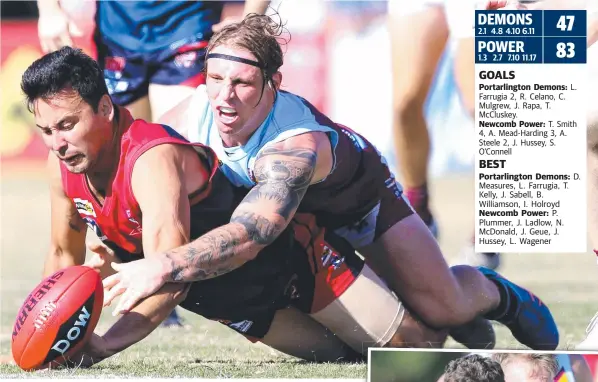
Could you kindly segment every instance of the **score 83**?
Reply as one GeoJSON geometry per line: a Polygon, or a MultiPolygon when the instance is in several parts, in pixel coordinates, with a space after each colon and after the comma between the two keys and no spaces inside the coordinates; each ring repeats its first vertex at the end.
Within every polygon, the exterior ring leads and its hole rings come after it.
{"type": "MultiPolygon", "coordinates": [[[[572,42],[559,42],[556,47],[557,49],[556,56],[559,58],[571,58],[575,56],[575,44],[572,42]]],[[[561,15],[558,20],[556,27],[563,32],[568,31],[572,31],[575,19],[575,16],[571,15],[561,15]]]]}
{"type": "Polygon", "coordinates": [[[586,63],[586,55],[586,11],[544,11],[544,63],[586,63]]]}
{"type": "Polygon", "coordinates": [[[559,42],[556,46],[556,57],[559,58],[571,58],[575,57],[575,43],[571,42],[559,42]]]}

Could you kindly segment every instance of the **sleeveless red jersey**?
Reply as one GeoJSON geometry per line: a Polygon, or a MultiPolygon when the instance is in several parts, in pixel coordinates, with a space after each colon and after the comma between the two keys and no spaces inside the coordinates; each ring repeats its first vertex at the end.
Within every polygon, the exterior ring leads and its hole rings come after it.
{"type": "MultiPolygon", "coordinates": [[[[161,144],[170,143],[194,146],[200,156],[207,161],[206,169],[210,171],[207,187],[191,195],[191,220],[190,239],[193,240],[216,228],[229,223],[233,212],[247,191],[233,186],[218,169],[218,160],[211,149],[201,144],[192,144],[168,126],[148,123],[141,120],[134,121],[127,110],[119,108],[120,117],[119,130],[122,134],[120,141],[120,157],[117,168],[111,179],[103,205],[99,203],[89,188],[85,174],[70,173],[61,163],[62,182],[65,193],[74,203],[80,215],[108,248],[109,246],[124,263],[143,258],[142,235],[142,213],[132,191],[131,184],[132,171],[136,160],[146,151],[161,144]]],[[[264,330],[258,323],[260,317],[270,317],[264,321],[268,324],[276,310],[287,306],[290,300],[289,285],[295,278],[295,262],[307,267],[305,252],[300,245],[295,245],[292,229],[287,228],[274,243],[263,249],[256,257],[239,268],[218,277],[192,283],[187,298],[179,306],[208,318],[234,322],[255,321],[252,330],[260,329],[254,336],[264,330]]]]}
{"type": "Polygon", "coordinates": [[[132,191],[131,182],[133,167],[136,161],[143,153],[152,148],[162,144],[170,143],[194,146],[198,153],[206,159],[207,166],[211,172],[210,180],[205,190],[200,190],[196,194],[209,191],[213,175],[217,170],[217,160],[212,150],[200,144],[191,144],[170,127],[158,124],[153,124],[140,120],[133,120],[130,113],[125,108],[119,108],[119,129],[121,133],[120,146],[120,160],[107,188],[104,203],[100,204],[91,191],[85,174],[75,174],[68,171],[64,165],[60,162],[63,188],[67,196],[73,201],[79,214],[102,241],[110,248],[118,251],[117,255],[121,255],[123,261],[134,260],[119,250],[123,250],[132,255],[143,256],[142,239],[142,216],[141,211],[132,191]]]}

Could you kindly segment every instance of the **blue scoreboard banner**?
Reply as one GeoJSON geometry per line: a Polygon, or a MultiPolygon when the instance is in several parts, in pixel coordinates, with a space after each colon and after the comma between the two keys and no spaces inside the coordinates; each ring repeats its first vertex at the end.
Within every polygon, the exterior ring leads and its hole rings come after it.
{"type": "Polygon", "coordinates": [[[486,10],[475,12],[475,126],[477,146],[475,156],[476,252],[561,253],[586,252],[586,155],[588,95],[587,58],[587,11],[571,10],[486,10]]]}
{"type": "Polygon", "coordinates": [[[580,63],[586,63],[586,46],[587,26],[586,11],[574,10],[565,11],[547,10],[543,11],[539,10],[503,10],[493,11],[477,10],[475,16],[476,64],[503,63],[551,64],[580,63]]]}

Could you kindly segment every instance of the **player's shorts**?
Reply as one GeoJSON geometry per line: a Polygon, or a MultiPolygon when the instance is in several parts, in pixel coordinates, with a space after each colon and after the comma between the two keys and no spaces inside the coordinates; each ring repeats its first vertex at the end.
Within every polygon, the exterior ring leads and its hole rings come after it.
{"type": "MultiPolygon", "coordinates": [[[[352,218],[344,217],[342,221],[351,221],[343,226],[330,226],[331,218],[324,219],[318,214],[318,225],[331,227],[335,234],[342,238],[357,250],[373,243],[397,223],[409,216],[415,214],[403,192],[402,186],[397,182],[382,154],[369,142],[362,152],[362,156],[359,166],[358,173],[363,174],[354,181],[355,192],[368,196],[367,201],[364,197],[364,205],[369,206],[365,212],[352,218]]],[[[346,202],[347,198],[341,199],[346,202]]]]}
{"type": "MultiPolygon", "coordinates": [[[[192,283],[185,300],[179,305],[183,308],[211,320],[217,321],[250,338],[258,339],[263,337],[268,332],[276,311],[288,307],[291,303],[291,286],[297,277],[295,265],[302,262],[308,264],[303,248],[293,239],[293,232],[290,227],[282,233],[274,243],[265,248],[252,260],[247,262],[242,266],[232,271],[213,278],[192,283]]],[[[207,221],[211,218],[206,216],[207,221]]]]}
{"type": "Polygon", "coordinates": [[[196,87],[205,82],[205,75],[203,71],[205,58],[205,52],[208,42],[197,38],[191,38],[173,43],[159,51],[148,53],[142,53],[126,50],[96,34],[95,38],[98,54],[98,60],[103,70],[109,93],[116,104],[126,106],[148,95],[149,84],[172,85],[180,85],[192,87],[196,87]]]}
{"type": "Polygon", "coordinates": [[[293,244],[290,248],[277,243],[269,247],[269,251],[235,271],[216,278],[192,284],[190,291],[181,307],[223,324],[255,343],[267,334],[277,311],[292,305],[327,328],[356,351],[365,354],[370,346],[381,346],[389,342],[400,326],[405,312],[403,305],[384,283],[364,262],[346,241],[334,234],[316,226],[314,216],[306,214],[297,214],[290,225],[294,233],[293,244]],[[292,272],[280,272],[280,266],[271,264],[287,257],[291,261],[286,264],[292,272]]]}
{"type": "MultiPolygon", "coordinates": [[[[330,330],[339,338],[357,352],[367,355],[367,348],[381,346],[389,342],[400,326],[406,309],[398,298],[374,272],[363,261],[348,242],[332,232],[317,228],[313,215],[305,214],[296,214],[292,224],[295,231],[295,238],[304,246],[308,261],[309,268],[299,272],[292,304],[330,330]]],[[[306,265],[302,262],[296,265],[298,270],[306,265]]]]}

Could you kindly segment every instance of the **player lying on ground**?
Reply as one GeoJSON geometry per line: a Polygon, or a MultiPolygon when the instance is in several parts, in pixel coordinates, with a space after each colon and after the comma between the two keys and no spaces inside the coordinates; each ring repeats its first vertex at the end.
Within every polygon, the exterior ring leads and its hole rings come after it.
{"type": "Polygon", "coordinates": [[[290,222],[296,212],[316,214],[318,224],[340,236],[362,254],[371,267],[418,317],[432,328],[458,327],[480,316],[506,324],[519,342],[536,349],[554,349],[558,344],[558,330],[548,308],[530,293],[488,269],[460,266],[449,269],[436,241],[426,226],[410,207],[380,154],[366,139],[345,127],[334,123],[303,99],[291,93],[279,90],[281,83],[282,50],[277,40],[282,26],[266,16],[253,15],[225,28],[211,39],[207,56],[207,86],[200,86],[194,95],[166,114],[165,121],[191,140],[210,146],[220,158],[222,171],[236,185],[250,189],[233,214],[230,223],[178,248],[118,267],[119,273],[105,280],[106,304],[119,294],[123,295],[116,310],[124,312],[132,308],[138,300],[151,294],[167,282],[187,282],[207,280],[239,268],[263,248],[274,241],[290,222]]]}
{"type": "MultiPolygon", "coordinates": [[[[51,183],[51,249],[45,265],[46,275],[67,266],[84,264],[87,225],[105,245],[91,248],[97,253],[90,265],[108,275],[116,263],[151,257],[196,239],[209,240],[207,233],[227,223],[247,190],[234,187],[217,167],[218,161],[212,150],[201,144],[191,144],[167,126],[132,119],[128,111],[111,103],[100,67],[92,58],[73,48],[63,48],[34,62],[23,75],[22,87],[46,145],[51,151],[48,161],[51,183]]],[[[165,284],[117,321],[103,337],[94,335],[78,360],[77,366],[88,366],[123,350],[146,337],[178,305],[205,317],[222,322],[253,341],[258,341],[291,355],[310,360],[327,361],[359,358],[371,346],[442,346],[447,331],[433,331],[412,317],[384,284],[356,255],[353,249],[332,232],[318,229],[311,214],[296,215],[292,225],[278,234],[278,238],[260,249],[257,255],[246,251],[244,264],[231,272],[197,282],[165,284]]],[[[216,243],[225,242],[227,236],[215,237],[216,243]]]]}

